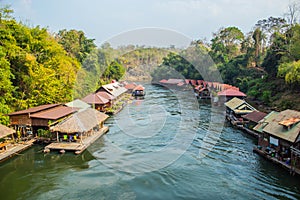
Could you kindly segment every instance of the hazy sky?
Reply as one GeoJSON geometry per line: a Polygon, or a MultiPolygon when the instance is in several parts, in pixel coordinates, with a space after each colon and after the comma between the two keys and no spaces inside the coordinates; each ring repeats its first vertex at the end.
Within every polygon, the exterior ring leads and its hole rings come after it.
{"type": "MultiPolygon", "coordinates": [[[[235,26],[239,28],[245,33],[249,32],[258,20],[272,16],[277,17],[282,16],[290,2],[289,0],[146,0],[44,0],[0,0],[1,4],[10,4],[12,9],[15,11],[14,16],[17,20],[31,26],[39,25],[42,27],[47,27],[52,33],[62,29],[72,29],[83,30],[89,38],[95,38],[98,45],[128,31],[144,28],[153,27],[181,33],[188,38],[195,39],[204,38],[211,39],[212,33],[217,31],[220,27],[235,26]]],[[[154,35],[150,33],[144,38],[154,35]]],[[[175,37],[170,37],[175,41],[175,37]]]]}

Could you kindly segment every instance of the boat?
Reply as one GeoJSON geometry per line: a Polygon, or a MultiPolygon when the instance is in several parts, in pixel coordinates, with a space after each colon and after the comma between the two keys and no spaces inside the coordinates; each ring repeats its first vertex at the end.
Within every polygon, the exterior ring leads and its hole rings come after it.
{"type": "Polygon", "coordinates": [[[132,95],[132,96],[137,97],[141,97],[145,96],[146,92],[145,94],[145,88],[141,85],[136,86],[133,90],[132,95]]]}

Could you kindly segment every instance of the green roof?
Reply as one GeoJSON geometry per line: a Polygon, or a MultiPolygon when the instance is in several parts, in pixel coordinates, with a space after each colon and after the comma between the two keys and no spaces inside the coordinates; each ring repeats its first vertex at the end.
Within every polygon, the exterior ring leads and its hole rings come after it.
{"type": "Polygon", "coordinates": [[[300,132],[300,124],[299,122],[294,124],[291,126],[287,127],[278,123],[284,120],[287,120],[293,117],[296,118],[300,118],[300,112],[292,110],[286,110],[281,112],[280,112],[274,120],[270,121],[268,125],[266,125],[263,129],[263,131],[277,137],[294,143],[298,137],[298,136],[300,132]]]}
{"type": "Polygon", "coordinates": [[[258,132],[261,133],[263,132],[263,128],[268,124],[269,124],[269,122],[275,119],[279,113],[274,111],[273,111],[267,115],[260,121],[259,122],[253,129],[258,132]]]}

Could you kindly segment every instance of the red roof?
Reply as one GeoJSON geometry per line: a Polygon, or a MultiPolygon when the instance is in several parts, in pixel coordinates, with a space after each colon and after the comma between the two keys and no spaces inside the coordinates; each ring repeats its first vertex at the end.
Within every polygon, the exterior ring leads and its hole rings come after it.
{"type": "Polygon", "coordinates": [[[192,85],[196,85],[196,80],[190,80],[190,81],[192,85]]]}
{"type": "Polygon", "coordinates": [[[235,89],[228,89],[220,92],[218,92],[218,96],[223,96],[238,97],[246,97],[246,93],[245,95],[244,93],[239,91],[235,89]]]}
{"type": "Polygon", "coordinates": [[[130,83],[128,84],[127,84],[124,86],[125,88],[131,90],[133,89],[138,85],[134,83],[130,83]]]}
{"type": "Polygon", "coordinates": [[[113,100],[116,98],[114,96],[104,91],[101,91],[96,93],[97,95],[105,98],[109,100],[113,100]]]}
{"type": "Polygon", "coordinates": [[[257,123],[264,118],[267,114],[263,112],[258,111],[254,111],[250,113],[243,116],[243,118],[244,118],[257,123]]]}
{"type": "Polygon", "coordinates": [[[166,83],[167,81],[168,80],[164,79],[158,82],[162,83],[166,83]]]}
{"type": "Polygon", "coordinates": [[[82,100],[87,103],[92,104],[105,104],[109,102],[109,100],[105,98],[104,97],[94,93],[90,94],[83,98],[82,100]]]}
{"type": "Polygon", "coordinates": [[[178,86],[182,86],[186,83],[183,82],[181,82],[176,85],[178,86]]]}
{"type": "Polygon", "coordinates": [[[78,109],[76,108],[64,106],[58,106],[60,107],[55,107],[50,109],[38,112],[29,116],[32,118],[39,118],[43,119],[56,120],[63,117],[67,116],[73,113],[77,112],[78,109]]]}
{"type": "Polygon", "coordinates": [[[138,90],[144,90],[145,88],[141,85],[136,86],[133,90],[135,91],[138,90]]]}
{"type": "Polygon", "coordinates": [[[190,83],[190,80],[189,79],[185,79],[185,83],[188,84],[190,83]]]}
{"type": "Polygon", "coordinates": [[[49,109],[55,107],[59,106],[61,104],[45,104],[47,105],[42,105],[31,108],[24,110],[19,111],[8,114],[9,116],[16,115],[26,114],[35,113],[40,111],[49,109]]]}

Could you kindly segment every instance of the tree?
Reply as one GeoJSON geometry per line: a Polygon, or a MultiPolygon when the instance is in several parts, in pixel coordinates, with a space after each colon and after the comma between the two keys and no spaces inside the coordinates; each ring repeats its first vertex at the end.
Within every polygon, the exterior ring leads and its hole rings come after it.
{"type": "Polygon", "coordinates": [[[64,48],[68,53],[70,55],[74,57],[80,62],[82,63],[89,53],[94,50],[96,46],[94,43],[94,39],[88,39],[85,35],[83,31],[78,31],[73,29],[68,31],[65,29],[59,31],[56,37],[58,41],[64,48]]]}
{"type": "Polygon", "coordinates": [[[103,74],[102,76],[105,80],[109,81],[110,80],[118,80],[122,78],[125,73],[125,69],[124,66],[122,66],[119,62],[115,61],[113,61],[106,69],[103,74]]]}
{"type": "Polygon", "coordinates": [[[215,62],[218,63],[226,63],[230,61],[233,58],[241,54],[241,44],[244,39],[244,34],[236,27],[227,27],[227,28],[220,29],[219,32],[214,34],[214,38],[211,40],[212,44],[211,50],[210,54],[215,62]]]}

